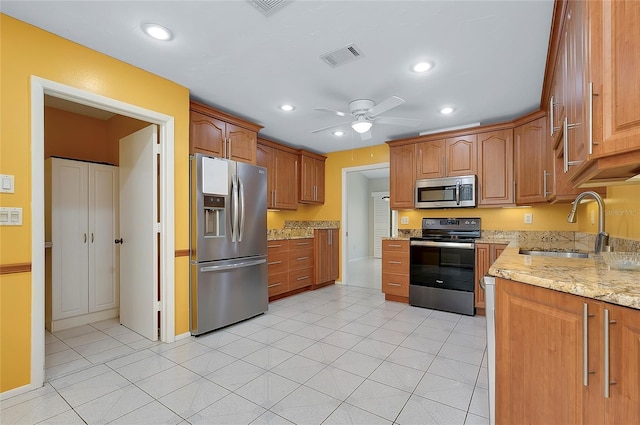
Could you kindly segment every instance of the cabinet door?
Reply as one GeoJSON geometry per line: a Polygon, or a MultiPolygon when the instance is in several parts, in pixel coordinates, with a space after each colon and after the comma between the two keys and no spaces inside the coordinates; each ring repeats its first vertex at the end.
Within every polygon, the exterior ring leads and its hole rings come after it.
{"type": "Polygon", "coordinates": [[[435,178],[444,177],[446,172],[445,165],[446,159],[445,140],[437,140],[435,141],[423,142],[415,145],[416,159],[416,173],[415,178],[418,179],[435,178]]]}
{"type": "Polygon", "coordinates": [[[226,156],[230,159],[252,164],[256,164],[257,135],[256,132],[231,124],[226,123],[226,132],[229,142],[226,156]]]}
{"type": "Polygon", "coordinates": [[[604,306],[609,312],[610,349],[609,350],[610,382],[616,382],[609,386],[610,396],[605,400],[606,410],[606,424],[636,424],[640,422],[640,310],[607,304],[604,306]]]}
{"type": "Polygon", "coordinates": [[[300,196],[299,198],[300,202],[315,202],[315,181],[314,177],[315,171],[315,160],[302,154],[300,157],[300,196]]]}
{"type": "Polygon", "coordinates": [[[224,157],[226,153],[225,149],[226,125],[223,121],[216,119],[195,111],[190,111],[190,153],[196,152],[219,157],[224,157]]]}
{"type": "Polygon", "coordinates": [[[552,174],[549,165],[550,161],[546,148],[548,135],[546,126],[547,121],[545,116],[515,128],[514,132],[515,146],[514,158],[516,185],[516,204],[528,205],[538,203],[545,203],[552,174]]]}
{"type": "Polygon", "coordinates": [[[89,313],[117,307],[119,303],[118,289],[119,265],[116,246],[114,241],[118,232],[118,200],[119,192],[117,167],[97,164],[89,164],[89,194],[88,198],[89,242],[88,293],[89,313]]]}
{"type": "Polygon", "coordinates": [[[584,298],[542,288],[497,278],[495,319],[496,331],[496,423],[505,424],[529,423],[534,424],[579,424],[586,420],[592,407],[585,402],[583,358],[583,332],[584,298]]]}
{"type": "Polygon", "coordinates": [[[316,229],[314,238],[315,254],[315,283],[320,284],[330,280],[330,267],[331,255],[329,243],[329,230],[320,229],[316,229]]]}
{"type": "Polygon", "coordinates": [[[274,208],[285,210],[296,210],[298,201],[298,186],[297,171],[298,157],[294,154],[274,149],[274,208]]]}
{"type": "Polygon", "coordinates": [[[454,138],[450,138],[446,140],[446,176],[456,176],[473,175],[477,174],[477,135],[468,135],[454,138]]]}
{"type": "Polygon", "coordinates": [[[260,144],[257,144],[256,160],[258,165],[267,168],[267,208],[271,209],[275,207],[275,192],[277,187],[275,177],[276,173],[275,158],[275,150],[271,147],[260,144]]]}
{"type": "Polygon", "coordinates": [[[88,228],[88,163],[54,158],[52,162],[52,244],[52,320],[58,320],[88,313],[88,269],[89,265],[88,250],[89,239],[88,228]]]}
{"type": "Polygon", "coordinates": [[[404,145],[398,146],[390,147],[390,209],[414,209],[415,166],[415,149],[414,145],[404,145]]]}
{"type": "Polygon", "coordinates": [[[476,309],[484,309],[476,312],[481,315],[484,315],[485,303],[485,292],[480,283],[481,279],[485,276],[491,264],[490,259],[490,244],[478,243],[475,246],[475,300],[474,302],[476,309]]]}
{"type": "Polygon", "coordinates": [[[510,129],[478,134],[479,154],[479,205],[509,205],[514,203],[513,155],[513,140],[512,135],[513,131],[510,129]]]}
{"type": "Polygon", "coordinates": [[[324,161],[319,160],[315,160],[315,180],[316,190],[315,201],[318,203],[323,204],[325,200],[325,165],[324,161]]]}

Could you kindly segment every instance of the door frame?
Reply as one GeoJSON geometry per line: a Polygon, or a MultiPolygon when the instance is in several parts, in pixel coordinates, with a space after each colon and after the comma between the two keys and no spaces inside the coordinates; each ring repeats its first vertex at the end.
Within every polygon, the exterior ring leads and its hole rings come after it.
{"type": "Polygon", "coordinates": [[[343,223],[341,227],[341,236],[340,241],[342,254],[340,259],[342,272],[341,281],[342,284],[349,284],[348,277],[347,259],[348,255],[347,248],[348,250],[348,238],[347,236],[349,223],[348,222],[348,213],[347,209],[348,201],[348,193],[347,177],[348,173],[372,170],[385,168],[387,170],[390,166],[390,162],[385,162],[381,163],[376,163],[367,165],[342,168],[342,201],[341,222],[343,223]]]}
{"type": "Polygon", "coordinates": [[[31,364],[30,389],[40,388],[44,383],[45,345],[45,320],[44,316],[45,304],[44,215],[44,96],[48,95],[159,125],[160,164],[160,216],[162,220],[160,224],[160,264],[161,332],[160,339],[164,342],[173,342],[175,338],[175,286],[174,163],[174,117],[56,82],[32,75],[31,80],[31,252],[32,261],[31,282],[31,364]]]}

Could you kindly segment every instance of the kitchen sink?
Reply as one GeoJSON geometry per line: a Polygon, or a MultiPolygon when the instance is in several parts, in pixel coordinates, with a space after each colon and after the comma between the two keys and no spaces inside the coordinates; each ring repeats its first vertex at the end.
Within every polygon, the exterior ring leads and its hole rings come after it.
{"type": "Polygon", "coordinates": [[[588,258],[589,254],[584,252],[566,251],[557,251],[535,250],[530,250],[520,249],[519,254],[527,255],[542,256],[556,257],[567,258],[588,258]]]}

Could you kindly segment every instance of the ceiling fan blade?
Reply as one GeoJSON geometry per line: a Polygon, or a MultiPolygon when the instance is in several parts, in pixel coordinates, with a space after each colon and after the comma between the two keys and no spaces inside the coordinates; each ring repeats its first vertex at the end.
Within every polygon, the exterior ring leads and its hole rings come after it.
{"type": "Polygon", "coordinates": [[[344,112],[331,109],[330,108],[318,107],[319,108],[314,108],[314,110],[329,112],[336,114],[336,115],[344,117],[350,115],[344,112]]]}
{"type": "Polygon", "coordinates": [[[361,137],[361,140],[364,141],[372,139],[372,134],[370,130],[363,133],[360,133],[361,137]]]}
{"type": "Polygon", "coordinates": [[[389,117],[384,116],[382,117],[375,118],[375,122],[381,124],[397,125],[402,126],[416,127],[420,125],[421,121],[416,119],[389,117]]]}
{"type": "Polygon", "coordinates": [[[348,124],[351,122],[344,122],[340,123],[322,128],[311,131],[311,133],[316,133],[320,132],[334,128],[342,126],[346,124],[348,124]]]}
{"type": "Polygon", "coordinates": [[[374,117],[402,104],[406,102],[404,100],[396,96],[392,96],[387,99],[372,107],[367,113],[367,116],[374,117]]]}

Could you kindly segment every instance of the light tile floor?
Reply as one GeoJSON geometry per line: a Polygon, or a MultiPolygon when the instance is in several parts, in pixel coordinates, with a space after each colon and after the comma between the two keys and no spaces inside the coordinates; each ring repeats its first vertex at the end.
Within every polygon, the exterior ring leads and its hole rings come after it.
{"type": "Polygon", "coordinates": [[[379,290],[339,285],[334,285],[314,292],[307,292],[271,303],[267,314],[200,337],[189,337],[171,344],[153,343],[140,337],[112,320],[46,335],[46,384],[42,388],[1,401],[0,424],[104,424],[420,424],[488,424],[488,408],[485,327],[485,319],[418,308],[385,300],[379,290]]]}

